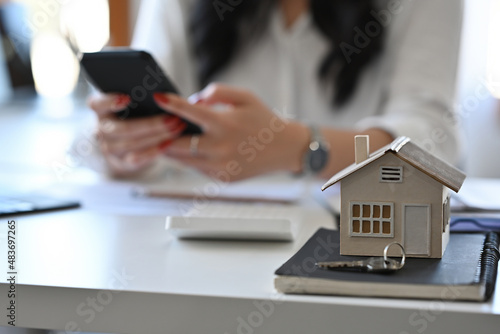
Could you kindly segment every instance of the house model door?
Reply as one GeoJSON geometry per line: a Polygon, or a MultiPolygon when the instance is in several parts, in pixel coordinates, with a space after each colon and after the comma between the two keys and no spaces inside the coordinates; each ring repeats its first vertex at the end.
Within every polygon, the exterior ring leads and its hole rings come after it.
{"type": "Polygon", "coordinates": [[[407,254],[412,255],[430,255],[430,205],[403,204],[404,230],[404,247],[407,254]]]}

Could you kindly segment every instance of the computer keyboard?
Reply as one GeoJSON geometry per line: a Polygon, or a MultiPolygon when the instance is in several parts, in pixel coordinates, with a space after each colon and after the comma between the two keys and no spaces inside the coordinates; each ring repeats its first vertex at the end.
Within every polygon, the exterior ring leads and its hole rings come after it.
{"type": "Polygon", "coordinates": [[[74,201],[64,200],[52,198],[45,196],[28,195],[10,196],[0,195],[0,217],[11,216],[18,214],[23,214],[56,210],[74,208],[79,206],[79,203],[74,201]]]}
{"type": "Polygon", "coordinates": [[[286,205],[255,203],[212,203],[199,208],[194,208],[182,216],[167,216],[166,229],[172,234],[179,238],[194,239],[223,239],[246,240],[275,240],[290,241],[294,239],[294,231],[301,218],[298,207],[291,205],[286,205]]]}

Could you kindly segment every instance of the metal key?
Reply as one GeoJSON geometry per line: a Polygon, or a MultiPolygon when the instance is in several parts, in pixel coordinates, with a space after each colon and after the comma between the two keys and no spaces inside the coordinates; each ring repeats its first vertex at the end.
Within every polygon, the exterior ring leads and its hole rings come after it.
{"type": "Polygon", "coordinates": [[[396,271],[400,269],[404,266],[405,262],[406,255],[404,249],[402,245],[396,242],[392,242],[385,247],[383,257],[371,257],[367,259],[363,260],[353,261],[342,261],[322,262],[318,262],[316,265],[321,268],[332,269],[340,269],[344,268],[355,269],[362,271],[370,272],[383,273],[387,273],[396,271]],[[389,259],[387,254],[390,247],[394,244],[400,246],[402,253],[402,258],[400,262],[390,258],[389,259]]]}
{"type": "Polygon", "coordinates": [[[321,268],[332,269],[358,269],[359,271],[374,272],[391,272],[396,271],[402,268],[402,266],[400,262],[393,259],[384,259],[384,257],[371,257],[365,260],[353,261],[342,261],[322,262],[318,262],[317,266],[321,268]]]}

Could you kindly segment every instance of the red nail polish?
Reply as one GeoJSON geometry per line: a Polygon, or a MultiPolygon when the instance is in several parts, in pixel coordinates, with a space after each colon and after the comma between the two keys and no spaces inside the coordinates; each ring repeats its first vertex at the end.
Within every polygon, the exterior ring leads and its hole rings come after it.
{"type": "Polygon", "coordinates": [[[174,133],[180,133],[186,129],[187,125],[186,123],[181,121],[176,127],[171,129],[171,132],[174,133]]]}
{"type": "Polygon", "coordinates": [[[160,151],[164,151],[166,149],[172,144],[173,140],[167,140],[163,142],[158,146],[158,147],[160,151]]]}
{"type": "Polygon", "coordinates": [[[164,104],[168,104],[169,102],[169,100],[167,96],[163,93],[161,93],[157,92],[153,94],[153,96],[156,102],[164,104]]]}
{"type": "Polygon", "coordinates": [[[118,106],[126,105],[130,103],[131,101],[130,97],[126,95],[118,95],[115,99],[115,105],[118,106]]]}
{"type": "Polygon", "coordinates": [[[177,116],[166,116],[163,120],[164,123],[167,127],[169,129],[173,127],[177,126],[180,120],[177,116]]]}

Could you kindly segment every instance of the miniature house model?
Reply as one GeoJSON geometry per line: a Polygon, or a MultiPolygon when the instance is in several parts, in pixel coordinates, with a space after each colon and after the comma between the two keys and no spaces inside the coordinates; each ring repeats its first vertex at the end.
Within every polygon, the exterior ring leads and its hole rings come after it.
{"type": "MultiPolygon", "coordinates": [[[[346,255],[381,256],[386,245],[394,241],[399,242],[404,248],[407,256],[420,257],[441,258],[446,248],[449,238],[449,188],[457,193],[466,177],[462,172],[417,146],[406,137],[399,137],[392,143],[372,154],[368,155],[368,136],[355,136],[356,162],[331,178],[322,188],[322,191],[341,180],[340,253],[346,255]]],[[[399,256],[395,249],[388,255],[399,256]]]]}

